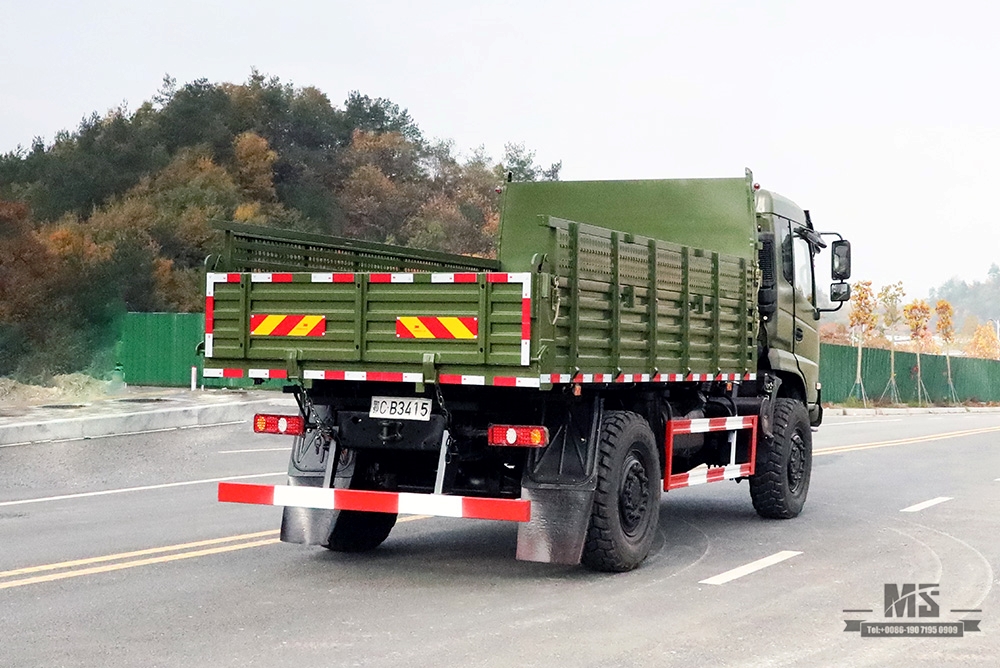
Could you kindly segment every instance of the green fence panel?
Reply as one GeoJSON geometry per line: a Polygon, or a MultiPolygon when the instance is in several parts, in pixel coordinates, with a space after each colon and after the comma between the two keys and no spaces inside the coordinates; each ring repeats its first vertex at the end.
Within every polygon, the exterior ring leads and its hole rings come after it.
{"type": "Polygon", "coordinates": [[[204,338],[204,313],[147,313],[131,312],[126,314],[117,362],[121,365],[125,382],[132,385],[168,387],[189,387],[191,380],[191,367],[197,367],[196,383],[200,386],[218,388],[223,387],[240,388],[279,389],[283,383],[279,380],[271,380],[256,384],[252,379],[206,379],[202,377],[203,357],[195,351],[204,338]]]}
{"type": "MultiPolygon", "coordinates": [[[[961,357],[952,357],[950,361],[952,382],[959,401],[991,402],[1000,400],[1000,361],[961,357]]],[[[856,380],[858,348],[829,344],[821,344],[820,378],[823,388],[823,401],[830,403],[843,403],[852,393],[856,380]]],[[[864,388],[869,401],[879,403],[889,401],[887,390],[891,374],[890,350],[863,348],[861,369],[864,388]]],[[[948,381],[948,360],[945,356],[922,354],[920,358],[920,376],[926,390],[924,403],[951,403],[948,381]]],[[[896,385],[902,403],[917,403],[917,357],[915,353],[896,351],[895,356],[896,385]]]]}
{"type": "MultiPolygon", "coordinates": [[[[130,384],[169,387],[186,387],[190,385],[192,365],[197,368],[197,384],[208,387],[218,387],[278,389],[284,383],[278,379],[255,384],[252,379],[202,379],[203,358],[195,351],[204,338],[204,315],[200,313],[128,313],[125,317],[118,361],[122,366],[125,381],[130,384]]],[[[1000,361],[953,356],[950,362],[954,387],[959,401],[1000,402],[1000,361]]],[[[856,377],[857,347],[821,344],[820,380],[823,387],[822,397],[825,403],[843,403],[851,394],[856,377]]],[[[862,377],[869,402],[880,402],[888,397],[886,390],[890,377],[890,350],[862,348],[862,377]]],[[[927,392],[927,402],[946,403],[950,401],[948,383],[948,361],[944,356],[924,354],[920,359],[921,376],[927,392]]],[[[902,403],[917,402],[917,359],[915,353],[895,352],[896,383],[902,403]]]]}
{"type": "Polygon", "coordinates": [[[196,352],[196,346],[204,338],[204,316],[200,314],[154,313],[128,313],[125,318],[118,362],[122,366],[125,382],[134,385],[144,385],[181,387],[190,385],[191,367],[201,368],[201,358],[196,352]]]}

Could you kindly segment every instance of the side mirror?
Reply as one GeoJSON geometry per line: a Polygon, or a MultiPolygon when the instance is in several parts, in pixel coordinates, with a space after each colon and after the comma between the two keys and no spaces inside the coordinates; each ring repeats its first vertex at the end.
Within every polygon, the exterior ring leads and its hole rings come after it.
{"type": "MultiPolygon", "coordinates": [[[[832,247],[832,266],[831,268],[832,278],[837,281],[843,281],[851,277],[851,251],[850,242],[846,240],[838,240],[833,242],[832,247]]],[[[835,301],[839,301],[832,297],[833,293],[831,290],[831,297],[835,301]]]]}
{"type": "Polygon", "coordinates": [[[850,285],[845,282],[839,282],[837,283],[833,283],[830,288],[830,300],[833,302],[847,302],[850,298],[850,285]]]}

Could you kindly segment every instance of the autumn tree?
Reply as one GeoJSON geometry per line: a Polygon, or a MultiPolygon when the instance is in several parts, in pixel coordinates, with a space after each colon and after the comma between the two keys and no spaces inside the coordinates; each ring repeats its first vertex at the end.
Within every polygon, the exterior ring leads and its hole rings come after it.
{"type": "Polygon", "coordinates": [[[850,334],[846,325],[841,322],[827,322],[820,324],[818,332],[820,340],[823,343],[848,346],[852,345],[850,334]]]}
{"type": "Polygon", "coordinates": [[[921,365],[921,352],[926,345],[930,333],[928,327],[931,315],[930,308],[925,300],[917,299],[903,307],[903,316],[910,331],[911,338],[915,346],[917,363],[916,367],[917,377],[917,402],[920,406],[926,398],[927,391],[922,380],[921,365]]]}
{"type": "Polygon", "coordinates": [[[858,348],[855,383],[848,396],[854,396],[856,389],[858,398],[867,406],[867,397],[862,378],[862,356],[863,344],[870,339],[877,326],[878,321],[876,313],[877,304],[870,279],[854,283],[850,300],[849,321],[858,348]]]}
{"type": "Polygon", "coordinates": [[[324,233],[493,257],[500,219],[497,190],[508,167],[521,180],[558,179],[561,162],[543,169],[523,144],[508,144],[499,162],[480,149],[461,160],[450,141],[427,141],[407,110],[390,101],[353,92],[339,107],[315,87],[300,88],[254,71],[244,83],[213,83],[203,79],[180,85],[168,76],[156,96],[133,111],[125,106],[85,118],[76,129],[57,133],[51,144],[37,138],[30,146],[0,156],[0,293],[0,370],[69,371],[85,368],[93,351],[113,344],[115,319],[127,310],[193,311],[202,308],[204,258],[218,252],[222,236],[212,223],[220,220],[324,233]]]}
{"type": "Polygon", "coordinates": [[[954,341],[955,335],[953,319],[954,315],[954,310],[952,306],[947,300],[939,299],[935,306],[935,312],[937,317],[936,326],[936,332],[944,344],[949,392],[949,399],[954,403],[958,403],[958,397],[954,386],[950,362],[950,352],[951,346],[954,341]]]}
{"type": "Polygon", "coordinates": [[[265,202],[274,200],[276,196],[273,180],[273,167],[277,157],[277,153],[269,148],[267,140],[252,132],[244,132],[236,137],[234,144],[234,154],[237,180],[245,198],[265,202]]]}
{"type": "Polygon", "coordinates": [[[22,203],[0,200],[0,348],[4,351],[0,358],[0,375],[11,375],[17,373],[20,362],[38,351],[40,343],[46,340],[46,334],[52,314],[46,312],[54,286],[55,276],[47,249],[34,232],[30,223],[28,207],[22,203]]]}
{"type": "Polygon", "coordinates": [[[969,356],[985,359],[1000,359],[1000,340],[992,323],[989,322],[977,327],[968,345],[966,346],[965,351],[969,356]]]}
{"type": "Polygon", "coordinates": [[[879,291],[877,297],[882,309],[881,328],[889,343],[890,355],[890,377],[882,396],[882,400],[888,398],[891,403],[898,404],[900,400],[896,379],[895,364],[895,348],[894,331],[902,318],[900,304],[905,293],[902,282],[896,282],[882,287],[879,291]]]}

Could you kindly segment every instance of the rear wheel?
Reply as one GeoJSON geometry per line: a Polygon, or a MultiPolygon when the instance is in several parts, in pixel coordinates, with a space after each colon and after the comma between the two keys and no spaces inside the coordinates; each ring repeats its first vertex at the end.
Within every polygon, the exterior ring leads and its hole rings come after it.
{"type": "Polygon", "coordinates": [[[340,510],[327,546],[330,550],[338,552],[362,552],[374,550],[388,537],[397,519],[395,514],[340,510]]]}
{"type": "Polygon", "coordinates": [[[646,558],[653,542],[658,524],[660,492],[660,472],[654,437],[646,420],[636,413],[621,411],[606,412],[602,422],[598,447],[598,481],[582,559],[584,565],[595,570],[613,572],[621,572],[634,569],[646,558]]]}
{"type": "Polygon", "coordinates": [[[777,398],[774,408],[774,435],[770,442],[758,446],[755,475],[750,477],[750,492],[754,507],[759,515],[766,518],[787,519],[797,516],[801,511],[806,499],[811,476],[812,443],[808,412],[800,401],[787,398],[777,398]]]}

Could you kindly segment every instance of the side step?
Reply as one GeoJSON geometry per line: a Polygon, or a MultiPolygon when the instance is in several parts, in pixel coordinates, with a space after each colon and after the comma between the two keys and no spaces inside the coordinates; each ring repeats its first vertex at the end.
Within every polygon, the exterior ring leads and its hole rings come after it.
{"type": "Polygon", "coordinates": [[[755,469],[758,415],[733,417],[673,420],[669,421],[666,427],[665,452],[664,491],[682,488],[705,483],[753,476],[755,469]],[[729,430],[730,454],[729,464],[725,466],[693,469],[687,472],[672,474],[674,435],[713,432],[729,430]],[[749,462],[737,462],[736,444],[737,430],[751,429],[749,462]]]}
{"type": "Polygon", "coordinates": [[[218,485],[218,501],[225,502],[334,510],[348,510],[400,514],[413,514],[462,518],[528,522],[531,514],[531,502],[524,499],[483,498],[400,492],[390,492],[279,485],[264,485],[223,482],[218,485]]]}

